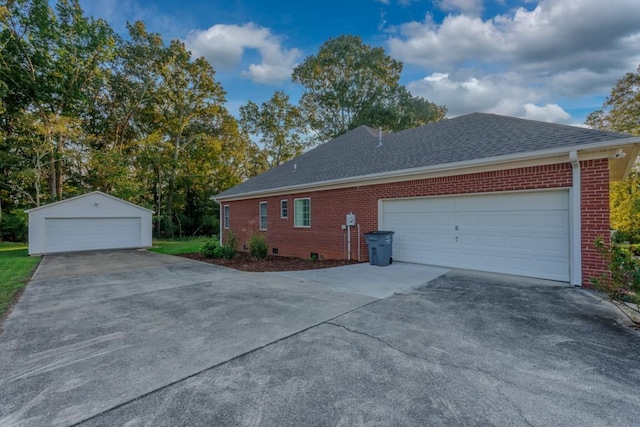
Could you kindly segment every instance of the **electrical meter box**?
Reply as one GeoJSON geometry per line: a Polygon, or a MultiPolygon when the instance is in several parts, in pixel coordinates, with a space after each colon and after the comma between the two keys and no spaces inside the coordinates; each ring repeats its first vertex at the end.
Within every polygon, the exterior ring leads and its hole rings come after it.
{"type": "Polygon", "coordinates": [[[355,214],[351,213],[346,215],[346,225],[349,226],[356,226],[356,218],[355,214]]]}

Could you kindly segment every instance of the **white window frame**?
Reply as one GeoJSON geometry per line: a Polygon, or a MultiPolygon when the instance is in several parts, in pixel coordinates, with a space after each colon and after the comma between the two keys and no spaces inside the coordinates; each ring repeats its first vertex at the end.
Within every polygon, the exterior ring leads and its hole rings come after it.
{"type": "Polygon", "coordinates": [[[294,227],[297,228],[310,228],[311,226],[311,198],[309,197],[304,197],[302,198],[298,198],[294,199],[294,227]],[[308,225],[300,225],[297,223],[296,206],[296,202],[298,201],[302,201],[304,200],[308,200],[309,210],[309,216],[308,225]]]}
{"type": "Polygon", "coordinates": [[[289,210],[288,203],[288,199],[281,199],[280,202],[280,218],[283,219],[288,219],[288,214],[289,210]],[[286,203],[286,214],[283,215],[284,210],[283,209],[283,203],[286,203]]]}
{"type": "Polygon", "coordinates": [[[263,201],[259,203],[259,230],[267,230],[268,224],[268,203],[267,201],[263,201]],[[265,207],[264,226],[263,228],[263,223],[262,218],[263,220],[262,212],[262,208],[263,204],[265,207]]]}
{"type": "Polygon", "coordinates": [[[223,225],[224,229],[229,229],[230,223],[230,205],[224,205],[223,208],[223,225]]]}

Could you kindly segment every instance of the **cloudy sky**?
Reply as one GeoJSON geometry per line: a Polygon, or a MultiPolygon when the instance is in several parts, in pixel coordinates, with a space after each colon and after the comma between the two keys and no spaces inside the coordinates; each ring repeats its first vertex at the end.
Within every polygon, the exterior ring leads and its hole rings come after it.
{"type": "Polygon", "coordinates": [[[284,89],[296,101],[302,89],[290,81],[292,68],[316,51],[325,40],[344,34],[360,35],[366,44],[385,47],[386,53],[405,64],[401,80],[412,93],[448,107],[450,117],[477,111],[494,113],[568,124],[583,124],[586,114],[598,108],[617,80],[628,72],[635,72],[640,62],[640,0],[325,0],[321,1],[281,0],[80,0],[88,15],[107,20],[117,32],[125,34],[126,21],[144,20],[150,31],[161,33],[166,41],[180,38],[195,55],[206,57],[216,70],[218,78],[227,92],[228,108],[234,114],[249,100],[259,103],[268,99],[275,90],[284,89]]]}

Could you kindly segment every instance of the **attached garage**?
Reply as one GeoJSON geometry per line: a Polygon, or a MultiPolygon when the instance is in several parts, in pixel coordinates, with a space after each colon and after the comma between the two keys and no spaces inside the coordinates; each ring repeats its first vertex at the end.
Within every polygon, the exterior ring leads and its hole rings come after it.
{"type": "Polygon", "coordinates": [[[29,215],[29,254],[39,254],[96,250],[150,247],[152,235],[152,211],[98,191],[83,195],[27,211],[29,215]]]}
{"type": "Polygon", "coordinates": [[[285,163],[215,196],[225,214],[220,231],[221,238],[231,231],[243,246],[256,233],[264,235],[275,253],[281,256],[309,257],[310,253],[325,259],[369,259],[363,233],[375,230],[394,230],[393,256],[394,260],[509,274],[568,282],[576,286],[590,286],[590,280],[608,272],[607,262],[594,245],[596,239],[610,240],[609,183],[627,178],[640,152],[640,137],[484,113],[473,113],[385,135],[367,126],[361,126],[324,143],[285,163]],[[299,199],[309,200],[309,225],[302,228],[296,221],[293,202],[299,199]]]}
{"type": "Polygon", "coordinates": [[[564,190],[550,191],[510,192],[476,195],[381,200],[380,219],[381,229],[395,231],[393,247],[394,260],[503,273],[563,281],[569,281],[570,263],[569,190],[564,190]]]}

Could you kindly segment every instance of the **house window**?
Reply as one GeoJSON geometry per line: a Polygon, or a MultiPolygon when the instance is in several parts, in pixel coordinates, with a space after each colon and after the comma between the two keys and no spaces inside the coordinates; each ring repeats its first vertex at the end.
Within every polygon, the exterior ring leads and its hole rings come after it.
{"type": "Polygon", "coordinates": [[[311,215],[310,206],[310,198],[303,198],[299,199],[294,199],[294,227],[310,227],[310,213],[311,215]]]}
{"type": "Polygon", "coordinates": [[[259,221],[260,227],[259,225],[260,230],[266,230],[267,228],[267,202],[260,202],[260,207],[259,212],[260,214],[259,221]]]}
{"type": "Polygon", "coordinates": [[[284,219],[288,218],[288,200],[286,199],[282,199],[281,202],[280,206],[281,218],[284,219]]]}
{"type": "Polygon", "coordinates": [[[230,218],[230,207],[229,205],[225,205],[223,209],[223,224],[225,229],[227,229],[229,228],[230,218]]]}

